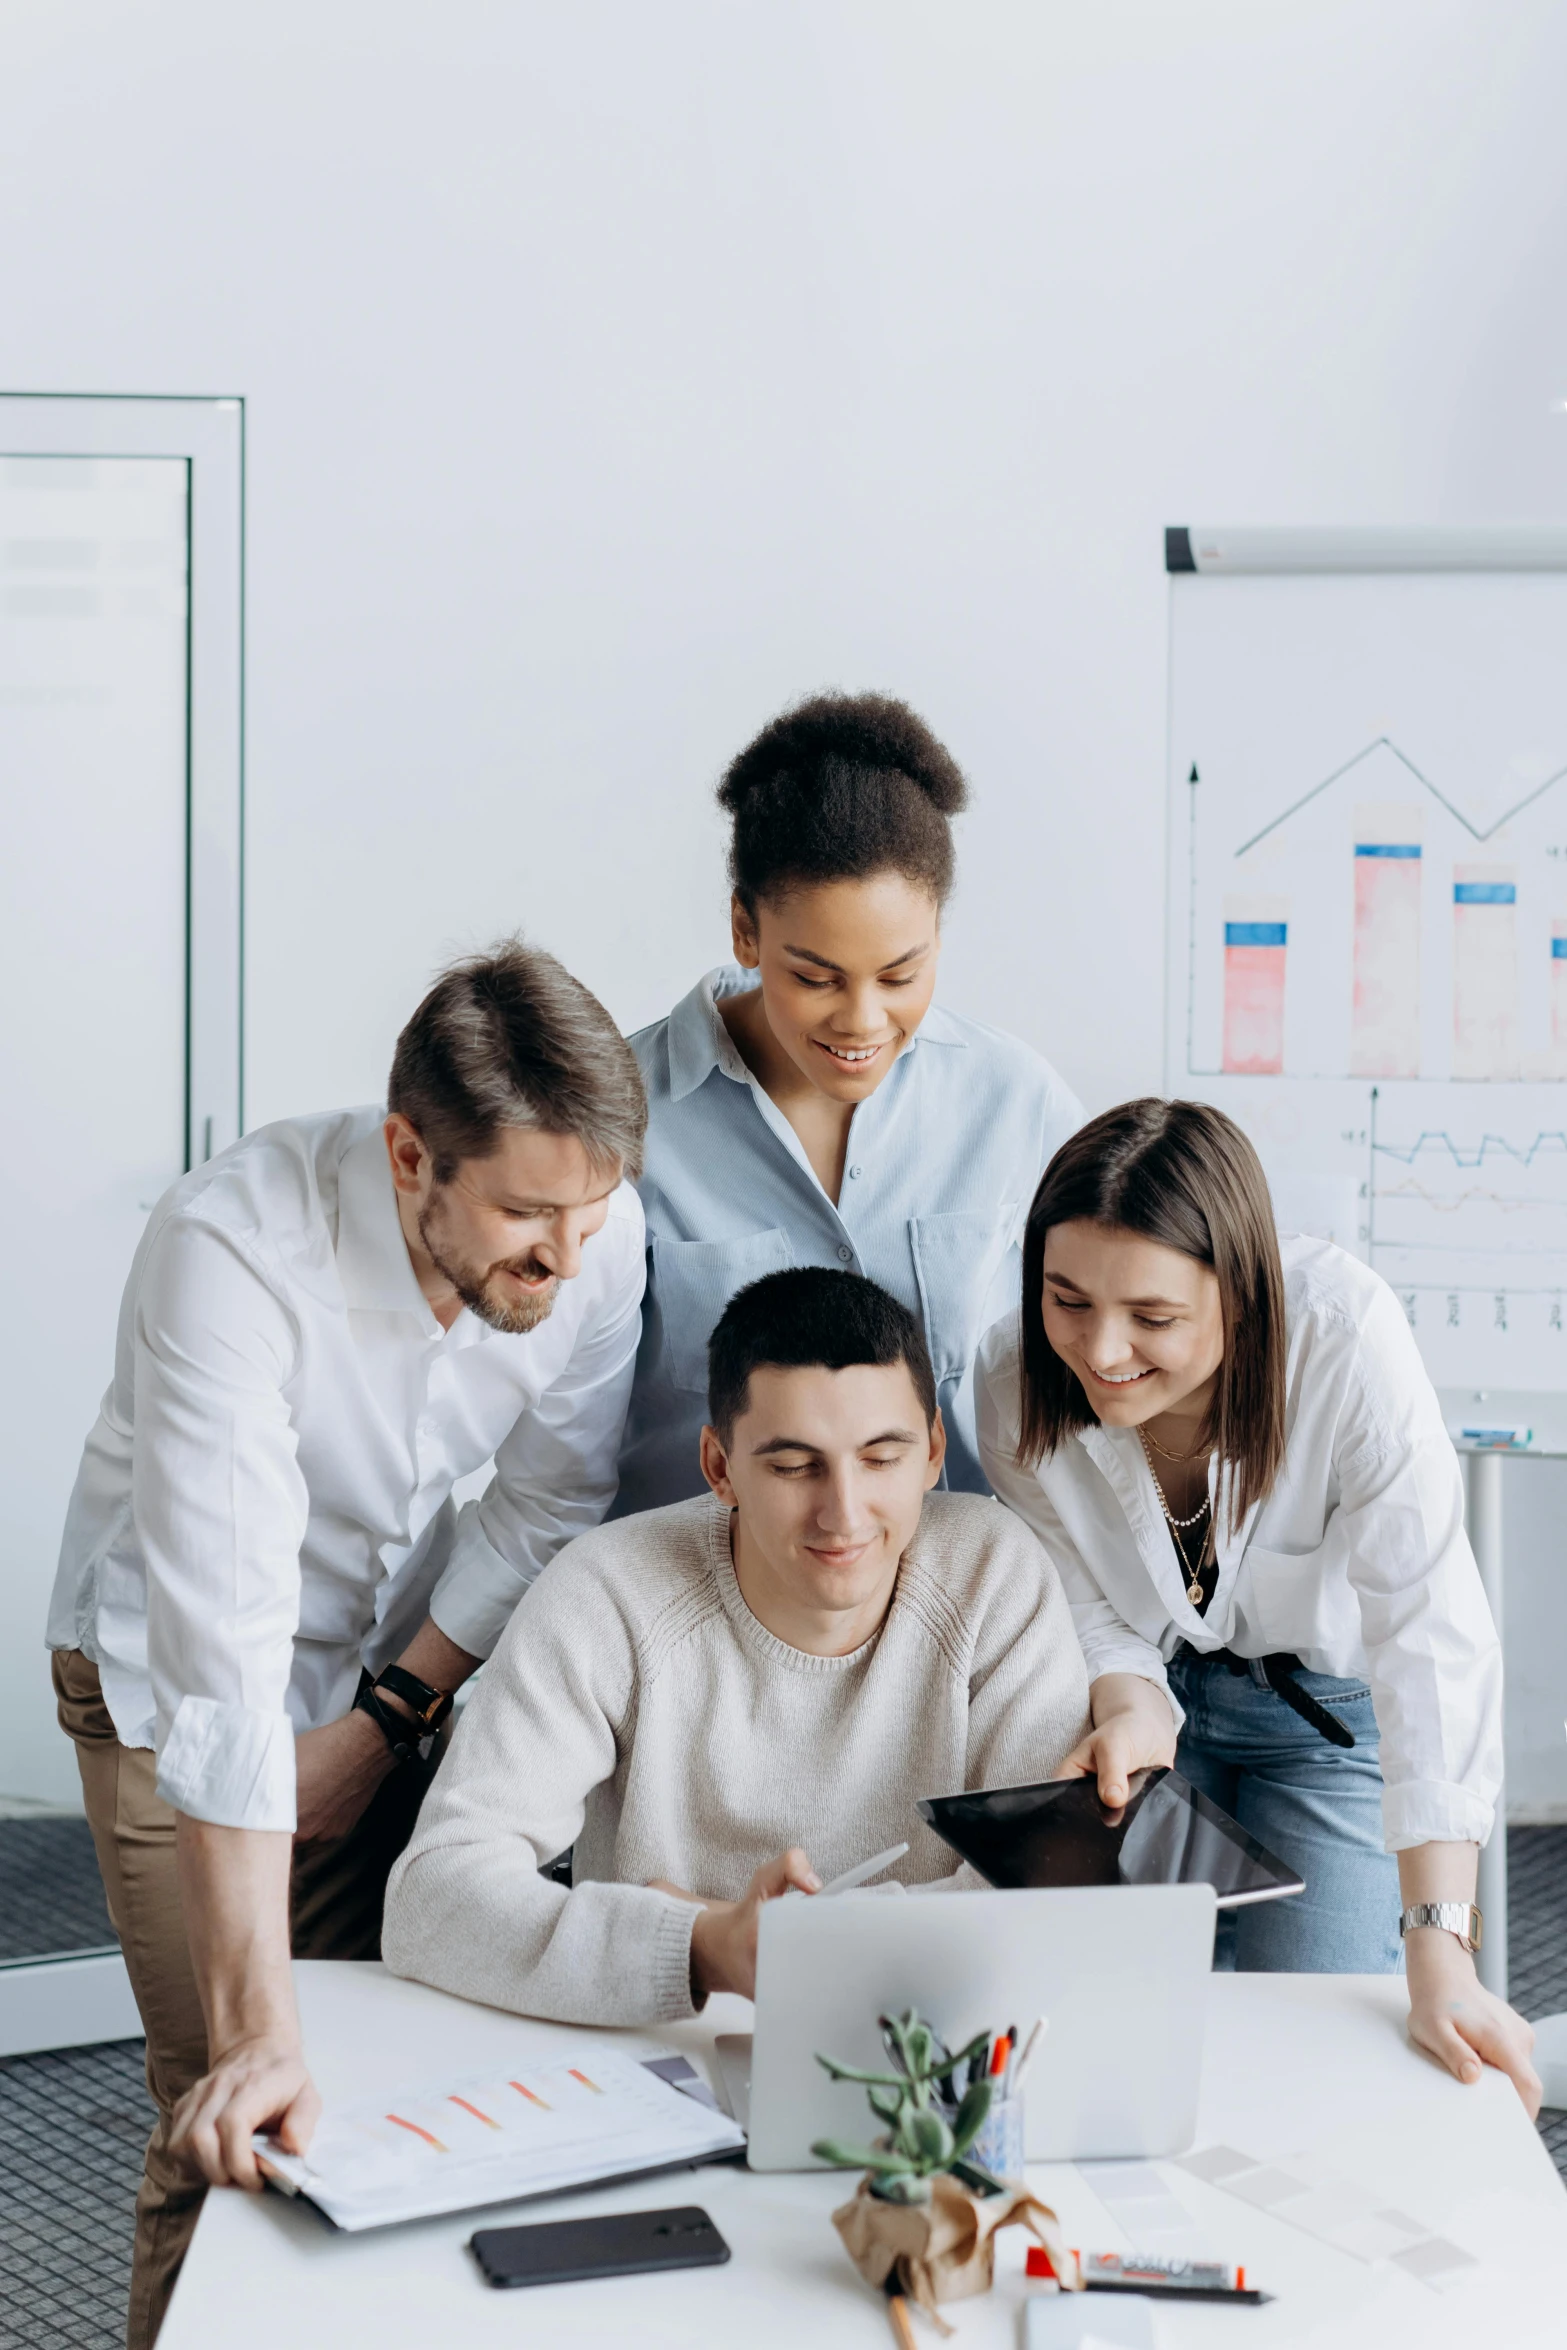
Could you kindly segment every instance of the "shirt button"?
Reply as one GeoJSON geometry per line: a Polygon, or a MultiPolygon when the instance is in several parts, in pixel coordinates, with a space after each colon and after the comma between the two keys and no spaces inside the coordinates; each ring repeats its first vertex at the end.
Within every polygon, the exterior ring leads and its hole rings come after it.
{"type": "Polygon", "coordinates": [[[850,1179],[859,1179],[863,1171],[861,1165],[852,1165],[848,1171],[850,1179]]]}
{"type": "Polygon", "coordinates": [[[841,1245],[837,1252],[840,1261],[847,1264],[852,1260],[853,1254],[852,1248],[846,1245],[841,1245]]]}

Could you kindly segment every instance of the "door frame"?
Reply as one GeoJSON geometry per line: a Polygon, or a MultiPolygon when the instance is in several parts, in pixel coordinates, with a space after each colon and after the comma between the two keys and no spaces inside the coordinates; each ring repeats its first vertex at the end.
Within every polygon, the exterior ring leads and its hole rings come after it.
{"type": "Polygon", "coordinates": [[[183,459],[189,468],[188,698],[187,750],[185,1164],[190,1169],[237,1139],[243,1130],[245,458],[245,403],[240,397],[0,393],[0,455],[183,459]]]}
{"type": "MultiPolygon", "coordinates": [[[[245,404],[240,397],[0,392],[0,456],[184,459],[189,487],[187,638],[184,1164],[189,1169],[238,1139],[243,1130],[245,455],[245,404]]],[[[119,1952],[45,1953],[0,1966],[0,2055],[132,2037],[140,2026],[119,1952]]]]}

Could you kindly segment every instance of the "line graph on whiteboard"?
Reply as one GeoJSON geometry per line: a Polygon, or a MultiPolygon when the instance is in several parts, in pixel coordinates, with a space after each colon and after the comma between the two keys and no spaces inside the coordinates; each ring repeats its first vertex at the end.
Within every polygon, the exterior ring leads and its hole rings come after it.
{"type": "Polygon", "coordinates": [[[1216,1101],[1249,1129],[1265,1162],[1282,1226],[1324,1233],[1368,1260],[1395,1286],[1438,1382],[1567,1388],[1567,575],[1390,575],[1354,578],[1249,577],[1172,582],[1168,1089],[1216,1101]]]}

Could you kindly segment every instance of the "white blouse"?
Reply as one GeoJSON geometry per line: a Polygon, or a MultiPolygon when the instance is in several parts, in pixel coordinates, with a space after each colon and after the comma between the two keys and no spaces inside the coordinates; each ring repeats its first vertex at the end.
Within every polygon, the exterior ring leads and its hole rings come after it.
{"type": "Polygon", "coordinates": [[[1437,1840],[1485,1842],[1502,1780],[1501,1649],[1464,1528],[1462,1474],[1427,1373],[1396,1297],[1377,1274],[1332,1244],[1293,1235],[1282,1240],[1287,1335],[1286,1456],[1274,1490],[1236,1526],[1219,1512],[1216,1589],[1205,1616],[1192,1607],[1137,1433],[1091,1423],[1030,1472],[1016,1465],[1021,1389],[1016,1318],[997,1323],[982,1342],[975,1373],[980,1457],[997,1494],[1029,1524],[1061,1572],[1092,1679],[1111,1671],[1141,1675],[1169,1691],[1165,1667],[1180,1645],[1250,1657],[1293,1651],[1312,1672],[1368,1681],[1380,1730],[1386,1847],[1394,1851],[1437,1840]]]}

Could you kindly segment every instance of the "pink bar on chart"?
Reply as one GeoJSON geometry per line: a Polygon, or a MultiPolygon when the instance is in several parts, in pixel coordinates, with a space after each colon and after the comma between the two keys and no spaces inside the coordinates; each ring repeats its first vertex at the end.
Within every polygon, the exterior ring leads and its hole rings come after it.
{"type": "Polygon", "coordinates": [[[1520,1060],[1516,942],[1516,870],[1510,865],[1467,865],[1454,868],[1453,913],[1454,1032],[1452,1074],[1455,1079],[1501,1081],[1519,1078],[1520,1060]]]}
{"type": "Polygon", "coordinates": [[[1227,1074],[1281,1075],[1284,1064],[1284,1017],[1287,926],[1284,901],[1225,901],[1224,992],[1222,1067],[1227,1074]]]}
{"type": "Polygon", "coordinates": [[[1416,807],[1360,807],[1355,811],[1353,970],[1350,1071],[1356,1077],[1417,1077],[1420,1073],[1420,949],[1422,880],[1421,811],[1416,807]]]}

